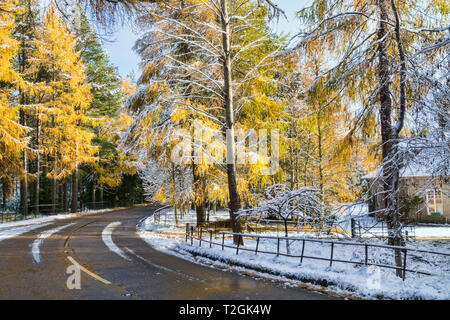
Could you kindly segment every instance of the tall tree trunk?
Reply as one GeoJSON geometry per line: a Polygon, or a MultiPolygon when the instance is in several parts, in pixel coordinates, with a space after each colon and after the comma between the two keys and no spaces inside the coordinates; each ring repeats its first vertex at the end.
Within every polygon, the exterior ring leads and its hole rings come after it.
{"type": "MultiPolygon", "coordinates": [[[[22,214],[26,216],[28,213],[28,164],[27,151],[24,147],[22,158],[23,162],[23,175],[20,181],[20,210],[22,214]]],[[[19,71],[22,75],[25,70],[27,62],[27,57],[25,47],[25,41],[26,40],[22,39],[21,44],[20,51],[18,55],[19,61],[18,60],[19,67],[19,71]]],[[[27,126],[27,114],[22,106],[20,109],[20,122],[22,126],[27,126]]],[[[27,97],[24,91],[20,88],[19,90],[20,94],[20,103],[23,107],[27,102],[27,97]]]]}
{"type": "Polygon", "coordinates": [[[41,121],[40,116],[38,110],[37,116],[36,137],[36,148],[38,151],[36,157],[36,168],[35,175],[36,173],[35,190],[35,199],[34,204],[35,208],[34,208],[36,217],[39,213],[40,195],[40,163],[40,141],[41,121]]]}
{"type": "MultiPolygon", "coordinates": [[[[395,19],[395,38],[399,54],[400,62],[400,75],[399,88],[400,92],[399,107],[399,116],[394,128],[393,138],[397,141],[403,127],[406,110],[406,59],[400,32],[400,20],[398,11],[394,0],[391,0],[391,7],[394,13],[395,19]]],[[[395,191],[393,195],[395,198],[393,199],[394,203],[394,210],[392,220],[392,226],[395,231],[392,244],[398,246],[404,245],[401,230],[400,215],[398,201],[398,194],[400,175],[399,173],[401,162],[397,155],[397,146],[395,146],[394,158],[395,162],[393,177],[393,187],[395,191]]],[[[401,254],[400,250],[395,250],[395,256],[396,266],[401,268],[402,264],[401,254]]],[[[404,276],[401,269],[397,269],[397,276],[401,277],[404,276]]]]}
{"type": "Polygon", "coordinates": [[[100,186],[99,195],[99,200],[101,204],[101,207],[104,208],[103,197],[103,186],[100,186]]]}
{"type": "MultiPolygon", "coordinates": [[[[201,176],[198,172],[198,167],[196,163],[195,152],[196,148],[195,143],[196,143],[195,134],[195,129],[193,129],[192,140],[192,148],[191,152],[193,180],[193,184],[195,191],[196,196],[197,195],[198,199],[196,199],[195,204],[196,216],[197,226],[200,226],[204,224],[206,219],[206,215],[204,205],[204,189],[203,180],[201,176]]],[[[173,174],[172,178],[175,185],[175,177],[173,174]]],[[[199,146],[200,149],[203,146],[199,146]]],[[[198,143],[202,143],[201,141],[198,143]]]]}
{"type": "MultiPolygon", "coordinates": [[[[26,147],[22,153],[23,169],[23,175],[20,180],[20,211],[25,217],[28,213],[28,161],[26,147]]],[[[27,126],[26,115],[23,109],[21,109],[20,114],[20,121],[23,126],[27,126]]],[[[24,95],[22,92],[21,103],[23,104],[25,103],[24,99],[24,95]]]]}
{"type": "Polygon", "coordinates": [[[196,210],[197,224],[197,226],[200,226],[204,224],[206,220],[206,215],[205,206],[203,202],[202,203],[195,206],[196,210]]]}
{"type": "Polygon", "coordinates": [[[92,189],[92,209],[96,209],[96,186],[95,182],[93,182],[92,189]]]}
{"type": "MultiPolygon", "coordinates": [[[[317,113],[317,118],[318,140],[318,149],[319,171],[319,181],[320,199],[323,204],[324,200],[324,184],[323,163],[323,134],[321,124],[321,106],[319,106],[319,109],[317,113]]],[[[321,228],[322,228],[324,221],[324,212],[322,211],[321,210],[319,219],[320,227],[321,228]]]]}
{"type": "Polygon", "coordinates": [[[72,213],[76,213],[78,210],[78,165],[76,164],[73,172],[72,174],[71,197],[71,211],[72,213]]]}
{"type": "MultiPolygon", "coordinates": [[[[240,222],[237,214],[241,207],[241,201],[237,189],[236,174],[234,128],[234,111],[233,100],[232,77],[231,43],[231,29],[227,1],[225,0],[221,0],[221,17],[222,37],[223,57],[224,91],[224,100],[226,116],[227,159],[227,179],[228,181],[230,218],[233,232],[238,233],[242,233],[240,222]]],[[[235,235],[233,238],[235,244],[243,244],[243,238],[235,235]]]]}
{"type": "MultiPolygon", "coordinates": [[[[53,156],[49,156],[49,161],[52,157],[53,165],[53,169],[51,175],[51,184],[52,182],[51,189],[51,212],[53,215],[56,214],[56,207],[57,187],[57,156],[56,151],[53,156]]],[[[55,120],[53,115],[52,118],[52,128],[55,128],[55,120]]]]}
{"type": "Polygon", "coordinates": [[[9,183],[6,178],[3,177],[2,180],[2,203],[3,211],[6,212],[6,202],[9,195],[9,183]]]}
{"type": "Polygon", "coordinates": [[[51,198],[52,209],[51,210],[52,214],[56,214],[56,207],[57,189],[57,180],[56,176],[53,175],[51,181],[52,181],[51,198]]]}
{"type": "Polygon", "coordinates": [[[67,180],[66,178],[63,184],[62,200],[63,206],[63,212],[68,212],[68,207],[69,209],[68,202],[68,185],[67,180]]]}
{"type": "MultiPolygon", "coordinates": [[[[396,140],[398,132],[392,125],[392,104],[390,88],[391,84],[391,75],[392,71],[388,60],[387,41],[381,41],[378,47],[378,65],[379,87],[380,111],[382,146],[383,170],[382,174],[383,196],[385,211],[384,215],[388,230],[388,244],[393,245],[401,245],[402,241],[401,236],[401,231],[399,219],[398,196],[399,169],[398,164],[398,159],[396,159],[396,140]]],[[[379,0],[378,4],[380,11],[380,19],[378,33],[378,39],[383,39],[386,35],[388,31],[387,26],[388,17],[386,4],[387,0],[379,0]]],[[[401,256],[401,251],[395,250],[395,263],[398,268],[402,267],[401,256]]],[[[396,272],[397,276],[402,276],[402,270],[397,268],[396,272]]]]}
{"type": "Polygon", "coordinates": [[[318,140],[318,150],[319,170],[319,180],[320,198],[323,203],[324,191],[324,185],[323,164],[323,145],[322,141],[323,137],[321,125],[321,108],[319,105],[319,109],[317,113],[317,120],[318,140]]]}
{"type": "Polygon", "coordinates": [[[58,183],[58,209],[60,212],[64,212],[64,204],[63,206],[64,200],[64,194],[63,181],[60,181],[59,185],[58,183]]]}

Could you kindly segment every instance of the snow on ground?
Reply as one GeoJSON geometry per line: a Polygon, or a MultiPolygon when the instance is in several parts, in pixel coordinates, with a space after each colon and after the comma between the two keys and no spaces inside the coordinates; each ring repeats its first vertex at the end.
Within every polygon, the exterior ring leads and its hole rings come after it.
{"type": "Polygon", "coordinates": [[[4,223],[0,224],[0,242],[7,239],[32,231],[32,230],[46,226],[58,220],[66,219],[81,215],[87,214],[105,212],[113,209],[104,209],[102,210],[92,210],[84,211],[80,213],[66,214],[61,214],[43,217],[12,222],[4,223]]]}
{"type": "MultiPolygon", "coordinates": [[[[361,237],[366,238],[370,238],[376,236],[386,236],[387,231],[385,224],[382,228],[382,223],[374,217],[367,216],[369,215],[367,203],[356,203],[342,206],[339,211],[341,212],[339,215],[338,226],[344,230],[349,234],[351,234],[351,218],[357,219],[363,227],[361,233],[361,237]]],[[[434,239],[450,239],[450,225],[428,224],[419,224],[417,225],[408,225],[404,226],[403,234],[406,235],[407,230],[410,237],[434,239]]]]}
{"type": "MultiPolygon", "coordinates": [[[[372,299],[450,299],[450,263],[448,256],[436,256],[424,253],[407,253],[407,269],[432,273],[433,276],[423,275],[407,272],[405,281],[395,276],[394,270],[382,268],[361,266],[336,262],[330,267],[328,261],[304,259],[302,265],[299,258],[295,258],[262,253],[255,254],[256,240],[245,239],[245,248],[253,251],[240,250],[237,256],[235,248],[227,248],[221,249],[221,238],[215,240],[216,244],[209,248],[209,243],[203,242],[202,247],[198,247],[198,241],[194,239],[194,245],[190,246],[190,241],[185,242],[184,229],[158,225],[153,221],[153,217],[148,217],[139,227],[139,235],[149,244],[159,250],[182,257],[189,260],[202,261],[230,266],[238,270],[246,269],[255,270],[265,276],[271,275],[310,284],[335,292],[349,294],[360,297],[372,299]],[[172,237],[177,231],[180,237],[172,237]],[[170,239],[166,233],[171,232],[170,239]]],[[[364,247],[335,245],[333,258],[338,259],[364,262],[365,255],[364,247]]],[[[378,248],[369,248],[369,263],[387,264],[392,265],[394,259],[392,249],[378,248]]],[[[321,257],[328,259],[330,255],[330,243],[308,242],[303,255],[321,257]]],[[[436,251],[450,253],[450,241],[416,241],[413,247],[417,249],[436,251]]],[[[277,252],[277,241],[273,239],[261,239],[258,251],[268,251],[277,252]]],[[[296,241],[289,245],[291,255],[299,255],[302,248],[301,241],[296,241]]],[[[287,251],[285,242],[281,241],[280,248],[282,253],[287,251]]],[[[225,244],[231,245],[232,239],[226,239],[225,244]]],[[[204,239],[208,240],[210,236],[206,235],[204,239]]],[[[371,241],[370,243],[383,243],[371,241]]]]}
{"type": "MultiPolygon", "coordinates": [[[[175,214],[173,210],[169,208],[169,210],[161,212],[161,216],[160,218],[159,225],[164,227],[164,229],[171,230],[174,228],[184,227],[188,223],[195,225],[197,220],[196,219],[196,210],[190,210],[183,214],[177,213],[177,219],[175,219],[175,214]]],[[[225,210],[217,210],[215,214],[212,210],[210,213],[209,220],[210,222],[224,220],[229,218],[229,212],[225,210]]]]}
{"type": "Polygon", "coordinates": [[[415,227],[415,236],[418,238],[449,238],[450,240],[450,226],[448,225],[432,225],[428,226],[422,225],[420,225],[415,227]]]}
{"type": "Polygon", "coordinates": [[[7,239],[21,235],[21,234],[29,232],[35,229],[43,227],[52,224],[50,223],[41,223],[37,224],[33,224],[10,228],[4,228],[0,229],[0,242],[7,239]]]}
{"type": "Polygon", "coordinates": [[[42,217],[29,219],[11,222],[3,223],[0,224],[0,232],[4,229],[9,229],[13,227],[18,227],[23,226],[40,224],[48,222],[52,222],[59,219],[64,219],[76,216],[76,214],[60,214],[56,215],[42,217]]]}

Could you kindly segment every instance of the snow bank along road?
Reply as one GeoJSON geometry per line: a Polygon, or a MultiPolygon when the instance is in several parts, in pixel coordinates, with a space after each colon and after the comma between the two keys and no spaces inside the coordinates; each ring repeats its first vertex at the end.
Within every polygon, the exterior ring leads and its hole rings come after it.
{"type": "Polygon", "coordinates": [[[332,297],[300,288],[285,287],[281,284],[269,281],[256,279],[233,272],[219,270],[198,265],[182,259],[156,251],[142,240],[136,233],[136,225],[143,218],[151,215],[157,207],[147,206],[58,220],[31,228],[25,233],[15,234],[0,241],[0,299],[331,299],[332,297]],[[74,276],[74,264],[81,272],[80,290],[67,285],[68,279],[74,276]]]}

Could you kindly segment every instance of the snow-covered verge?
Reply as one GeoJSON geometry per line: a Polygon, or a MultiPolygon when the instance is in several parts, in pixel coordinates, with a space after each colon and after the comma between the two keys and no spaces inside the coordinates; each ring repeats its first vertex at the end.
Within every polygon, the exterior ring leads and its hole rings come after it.
{"type": "Polygon", "coordinates": [[[8,228],[4,228],[0,229],[0,242],[7,239],[18,236],[25,233],[29,232],[35,229],[43,227],[52,224],[50,223],[42,223],[42,222],[38,224],[25,225],[8,228]]]}
{"type": "Polygon", "coordinates": [[[32,231],[32,230],[46,226],[56,221],[71,218],[77,216],[89,214],[105,212],[113,210],[114,209],[103,209],[101,210],[91,210],[80,212],[82,213],[62,214],[54,215],[50,216],[11,222],[0,224],[0,242],[7,239],[18,236],[25,233],[32,231]]]}
{"type": "Polygon", "coordinates": [[[418,238],[429,238],[450,239],[450,226],[448,225],[419,225],[415,227],[415,237],[418,238]]]}
{"type": "MultiPolygon", "coordinates": [[[[382,223],[374,217],[370,217],[367,203],[357,203],[353,204],[342,204],[338,214],[338,221],[337,226],[343,229],[347,234],[351,234],[351,219],[355,218],[363,227],[358,234],[363,238],[371,238],[375,236],[386,236],[387,231],[386,226],[382,227],[382,223]]],[[[450,225],[442,224],[410,224],[404,226],[403,234],[408,231],[410,237],[414,237],[418,239],[443,239],[450,240],[450,225]]]]}
{"type": "MultiPolygon", "coordinates": [[[[245,239],[245,248],[254,252],[241,250],[236,255],[236,249],[225,247],[223,251],[220,244],[221,239],[216,240],[218,244],[209,249],[209,243],[203,242],[202,247],[198,247],[198,240],[191,246],[190,241],[185,242],[184,233],[180,230],[170,229],[156,224],[151,217],[142,222],[138,229],[139,235],[151,246],[164,252],[182,257],[186,259],[209,264],[220,265],[239,270],[246,269],[254,270],[262,276],[304,283],[336,293],[349,294],[353,296],[371,299],[450,299],[450,265],[448,257],[419,254],[411,255],[407,261],[407,269],[425,271],[436,275],[430,276],[407,272],[405,281],[395,276],[395,272],[391,269],[361,266],[334,262],[331,268],[328,261],[305,259],[300,265],[300,259],[296,258],[261,253],[255,254],[254,249],[257,241],[245,239]]],[[[364,247],[344,246],[335,245],[334,254],[335,259],[358,261],[364,261],[364,247]]],[[[315,242],[308,242],[305,248],[304,256],[317,256],[325,258],[330,258],[330,244],[315,242]]],[[[392,264],[393,260],[392,249],[370,248],[369,263],[392,264]]],[[[445,241],[422,241],[416,243],[415,248],[420,249],[450,253],[450,243],[445,241]]],[[[259,251],[269,251],[276,252],[277,244],[276,240],[270,239],[261,239],[259,246],[259,251]]],[[[298,254],[301,249],[301,242],[295,242],[290,245],[290,252],[294,255],[298,254]]],[[[231,245],[231,239],[226,239],[225,244],[231,245]]],[[[285,250],[285,242],[279,246],[285,250]]]]}
{"type": "MultiPolygon", "coordinates": [[[[190,210],[184,214],[180,214],[179,211],[176,216],[175,213],[172,209],[168,209],[170,210],[165,211],[160,215],[160,219],[159,224],[164,226],[168,228],[183,228],[186,223],[193,224],[195,225],[197,220],[196,215],[196,210],[190,210]]],[[[211,222],[223,220],[229,218],[229,212],[225,210],[217,210],[215,213],[211,212],[209,216],[209,221],[211,222]]]]}
{"type": "MultiPolygon", "coordinates": [[[[364,225],[367,229],[361,229],[361,238],[371,238],[375,236],[386,236],[386,227],[383,228],[379,222],[375,218],[367,216],[368,212],[367,205],[363,203],[354,205],[347,207],[345,213],[339,216],[340,220],[338,227],[343,228],[346,232],[347,236],[337,233],[331,233],[336,238],[346,239],[351,234],[350,217],[364,217],[364,225]]],[[[159,228],[159,231],[174,232],[180,231],[184,233],[184,228],[187,223],[194,225],[196,224],[196,213],[194,209],[182,215],[178,214],[176,220],[173,210],[169,210],[161,214],[159,224],[154,226],[154,228],[159,228]]],[[[405,227],[409,232],[409,236],[421,239],[443,239],[450,240],[450,225],[423,224],[412,227],[405,227]]],[[[225,210],[219,210],[214,214],[211,212],[209,221],[211,222],[229,219],[229,212],[225,210]]],[[[326,234],[321,235],[314,232],[306,232],[291,230],[289,236],[313,236],[317,238],[328,237],[326,234]]],[[[278,232],[264,233],[268,235],[280,235],[284,234],[282,221],[280,221],[278,232]]],[[[265,223],[260,223],[259,226],[265,226],[265,223]]]]}

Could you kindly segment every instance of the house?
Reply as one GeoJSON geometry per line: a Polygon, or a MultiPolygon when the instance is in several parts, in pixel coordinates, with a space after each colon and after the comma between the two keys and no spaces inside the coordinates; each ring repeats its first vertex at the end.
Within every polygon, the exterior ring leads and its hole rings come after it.
{"type": "MultiPolygon", "coordinates": [[[[446,174],[437,175],[432,172],[434,167],[433,160],[429,156],[420,152],[409,161],[407,166],[400,169],[399,194],[399,205],[403,220],[410,222],[443,223],[450,223],[450,191],[449,176],[446,174]]],[[[382,194],[382,186],[380,181],[376,177],[381,173],[379,169],[363,177],[368,189],[369,197],[368,205],[369,211],[375,214],[383,209],[382,194]]]]}

